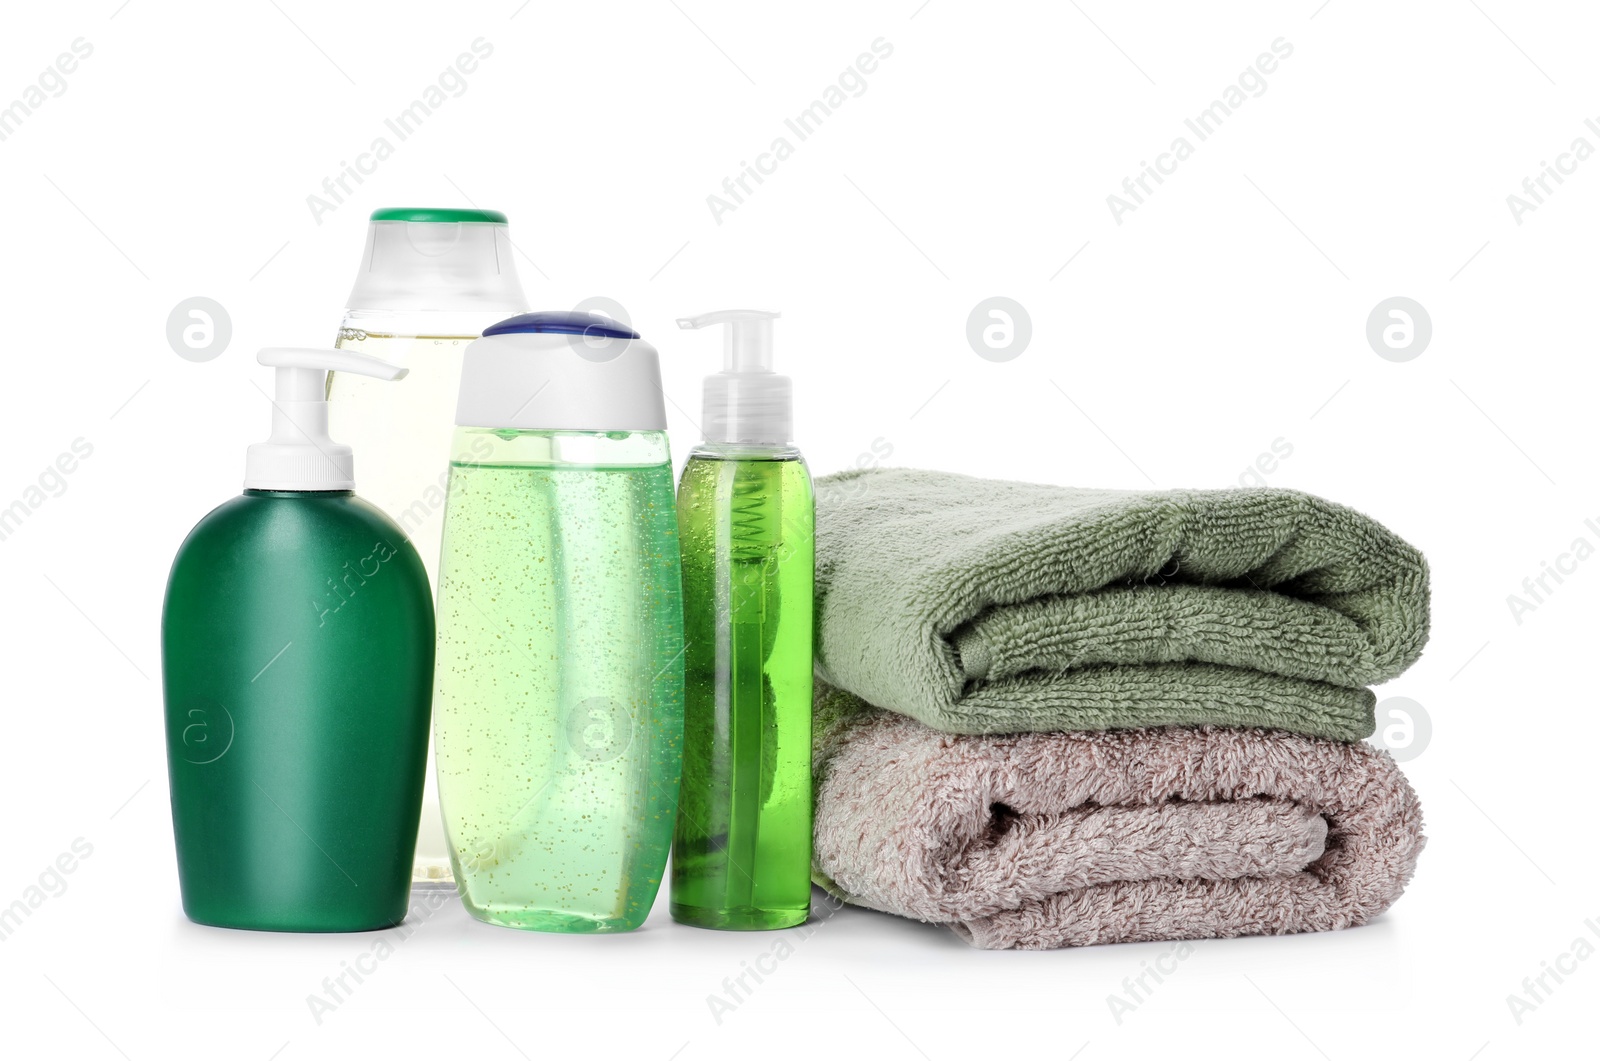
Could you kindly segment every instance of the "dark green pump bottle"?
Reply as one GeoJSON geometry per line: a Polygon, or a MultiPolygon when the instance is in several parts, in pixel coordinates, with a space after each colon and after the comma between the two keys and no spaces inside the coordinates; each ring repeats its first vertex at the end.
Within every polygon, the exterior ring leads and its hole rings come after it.
{"type": "Polygon", "coordinates": [[[206,515],[181,545],[169,577],[162,622],[162,658],[172,810],[184,909],[190,919],[206,925],[284,931],[356,931],[386,928],[405,918],[423,785],[432,689],[434,623],[427,576],[415,549],[393,520],[352,494],[350,450],[327,439],[324,388],[328,369],[397,379],[404,371],[353,352],[268,349],[258,359],[279,369],[271,440],[250,449],[245,492],[206,515]]]}

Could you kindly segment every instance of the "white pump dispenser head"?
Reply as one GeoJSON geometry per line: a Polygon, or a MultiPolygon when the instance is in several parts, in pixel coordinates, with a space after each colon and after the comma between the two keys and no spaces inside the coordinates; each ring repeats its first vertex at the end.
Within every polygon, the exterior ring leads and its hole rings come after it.
{"type": "Polygon", "coordinates": [[[677,320],[681,329],[697,329],[718,323],[727,325],[723,371],[705,377],[703,393],[703,432],[707,442],[787,446],[792,440],[792,386],[789,379],[773,372],[772,321],[781,315],[776,312],[753,310],[723,310],[677,320]]]}
{"type": "Polygon", "coordinates": [[[303,491],[338,491],[354,489],[352,448],[333,442],[328,434],[327,372],[362,374],[384,380],[404,378],[408,370],[355,351],[308,348],[264,348],[258,352],[257,362],[276,369],[271,434],[267,441],[249,446],[247,453],[245,489],[303,491]]]}

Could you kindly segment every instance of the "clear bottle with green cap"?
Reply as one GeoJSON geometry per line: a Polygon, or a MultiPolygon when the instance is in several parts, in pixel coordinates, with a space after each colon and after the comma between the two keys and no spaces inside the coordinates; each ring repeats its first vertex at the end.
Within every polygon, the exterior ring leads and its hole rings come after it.
{"type": "MultiPolygon", "coordinates": [[[[338,348],[372,356],[410,373],[401,382],[380,384],[364,375],[330,372],[328,388],[333,432],[367,456],[362,495],[395,518],[412,542],[436,585],[455,406],[465,348],[491,323],[528,309],[516,271],[506,215],[490,209],[386,208],[372,213],[360,266],[337,339],[338,348]]],[[[452,886],[449,856],[439,811],[435,773],[431,752],[412,881],[419,886],[452,886]]]]}

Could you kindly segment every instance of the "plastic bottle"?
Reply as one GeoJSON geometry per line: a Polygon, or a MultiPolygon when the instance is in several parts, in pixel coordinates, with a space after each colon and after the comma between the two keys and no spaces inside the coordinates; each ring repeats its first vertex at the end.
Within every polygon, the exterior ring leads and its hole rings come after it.
{"type": "Polygon", "coordinates": [[[678,921],[710,929],[779,929],[803,923],[809,913],[812,815],[811,774],[812,620],[814,564],[812,483],[804,461],[792,442],[792,401],[790,380],[772,372],[772,322],[777,313],[733,309],[678,321],[684,329],[727,324],[724,370],[705,379],[703,426],[706,440],[690,453],[677,498],[683,561],[686,655],[684,771],[673,851],[671,914],[678,921]]]}
{"type": "Polygon", "coordinates": [[[198,923],[227,927],[295,931],[359,931],[393,926],[405,917],[422,788],[431,695],[434,622],[424,565],[396,523],[353,494],[351,449],[328,438],[324,372],[331,369],[397,380],[406,371],[351,352],[274,348],[260,351],[259,362],[277,369],[271,438],[249,448],[244,493],[207,514],[181,545],[172,567],[162,617],[162,657],[172,810],[185,914],[198,923]]]}
{"type": "Polygon", "coordinates": [[[441,800],[458,888],[471,915],[496,925],[561,932],[604,932],[633,929],[646,919],[659,888],[671,839],[680,771],[683,645],[679,556],[671,470],[657,352],[627,328],[597,314],[530,313],[493,325],[466,352],[451,467],[439,587],[435,741],[441,800]]]}
{"type": "MultiPolygon", "coordinates": [[[[334,434],[365,454],[384,454],[383,464],[363,472],[362,495],[393,515],[421,555],[432,585],[436,585],[444,513],[447,464],[464,350],[489,324],[528,309],[515,267],[515,256],[505,215],[492,209],[386,208],[372,213],[363,256],[338,335],[337,347],[373,356],[409,371],[407,378],[393,386],[356,373],[331,372],[328,388],[334,434]]],[[[416,886],[453,887],[431,756],[412,880],[416,886]]]]}

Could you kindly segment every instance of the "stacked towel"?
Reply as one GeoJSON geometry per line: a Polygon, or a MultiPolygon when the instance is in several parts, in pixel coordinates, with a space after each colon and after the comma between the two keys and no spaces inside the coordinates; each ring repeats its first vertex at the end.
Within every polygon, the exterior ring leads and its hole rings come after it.
{"type": "Polygon", "coordinates": [[[1328,929],[1363,923],[1390,905],[1408,881],[1423,841],[1416,798],[1387,754],[1353,742],[1373,732],[1371,683],[1397,675],[1417,658],[1427,637],[1427,569],[1417,551],[1365,516],[1314,497],[1283,490],[1132,492],[1067,489],[906,470],[878,470],[830,476],[818,481],[816,879],[852,902],[952,926],[980,947],[1032,947],[1328,929]]]}

